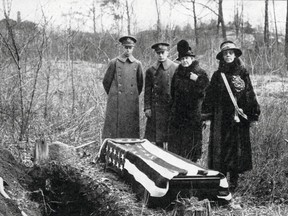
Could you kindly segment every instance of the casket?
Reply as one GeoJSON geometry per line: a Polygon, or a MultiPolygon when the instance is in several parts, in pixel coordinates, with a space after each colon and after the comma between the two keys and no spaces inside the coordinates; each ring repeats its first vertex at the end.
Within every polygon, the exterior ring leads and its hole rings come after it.
{"type": "Polygon", "coordinates": [[[100,149],[99,154],[100,161],[105,162],[106,167],[114,171],[130,184],[138,197],[144,197],[149,207],[160,206],[168,206],[174,200],[180,197],[183,198],[194,196],[202,199],[206,198],[210,200],[228,201],[232,198],[228,188],[228,183],[226,177],[218,171],[206,169],[191,161],[158,147],[145,139],[105,139],[100,149]]]}

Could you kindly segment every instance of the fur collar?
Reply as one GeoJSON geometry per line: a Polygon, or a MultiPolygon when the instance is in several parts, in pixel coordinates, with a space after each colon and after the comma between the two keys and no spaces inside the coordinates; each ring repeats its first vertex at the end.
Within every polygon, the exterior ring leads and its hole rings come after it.
{"type": "Polygon", "coordinates": [[[219,66],[218,70],[221,72],[222,72],[226,74],[232,74],[237,75],[235,74],[239,75],[242,70],[243,72],[244,66],[244,65],[240,59],[239,58],[235,58],[235,60],[231,63],[228,64],[222,60],[219,62],[219,66]]]}
{"type": "Polygon", "coordinates": [[[194,60],[190,66],[186,67],[183,67],[180,63],[178,70],[178,74],[181,76],[190,77],[190,72],[192,72],[198,74],[198,72],[200,69],[199,62],[196,60],[194,60]]]}

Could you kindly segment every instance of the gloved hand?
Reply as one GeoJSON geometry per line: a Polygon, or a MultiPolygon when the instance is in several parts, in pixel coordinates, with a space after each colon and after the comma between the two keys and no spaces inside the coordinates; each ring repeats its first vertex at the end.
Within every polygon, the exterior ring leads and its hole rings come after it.
{"type": "Polygon", "coordinates": [[[190,72],[190,79],[194,81],[196,81],[198,77],[198,75],[192,72],[190,72]]]}
{"type": "Polygon", "coordinates": [[[152,114],[151,109],[147,109],[146,111],[145,109],[145,115],[147,118],[151,118],[152,114]]]}

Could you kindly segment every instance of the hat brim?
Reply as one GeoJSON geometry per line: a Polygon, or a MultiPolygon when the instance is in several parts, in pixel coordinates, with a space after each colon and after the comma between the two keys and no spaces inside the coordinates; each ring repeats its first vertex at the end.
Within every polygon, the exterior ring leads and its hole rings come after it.
{"type": "Polygon", "coordinates": [[[122,44],[122,46],[127,47],[134,47],[136,45],[134,44],[122,44]]]}
{"type": "Polygon", "coordinates": [[[180,61],[181,59],[181,58],[189,56],[191,57],[195,57],[197,55],[193,54],[188,54],[184,55],[180,55],[182,56],[178,55],[178,58],[176,60],[180,61]]]}
{"type": "MultiPolygon", "coordinates": [[[[238,57],[240,57],[242,55],[242,51],[240,49],[236,48],[232,48],[228,49],[225,50],[229,50],[233,50],[235,52],[235,56],[238,57]]],[[[224,50],[221,51],[216,55],[216,59],[221,60],[223,60],[223,52],[224,50]]]]}
{"type": "Polygon", "coordinates": [[[135,37],[131,36],[124,36],[120,38],[119,37],[119,42],[124,46],[135,46],[135,45],[137,41],[137,39],[135,37]],[[130,41],[128,42],[127,40],[129,39],[130,41]]]}

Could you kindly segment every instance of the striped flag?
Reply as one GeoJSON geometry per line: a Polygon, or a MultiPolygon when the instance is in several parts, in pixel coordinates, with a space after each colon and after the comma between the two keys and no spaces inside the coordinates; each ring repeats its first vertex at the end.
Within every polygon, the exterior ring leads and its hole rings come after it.
{"type": "Polygon", "coordinates": [[[189,179],[192,181],[202,181],[206,179],[216,179],[220,182],[217,186],[218,193],[217,197],[221,199],[228,200],[232,198],[228,190],[228,183],[226,177],[218,171],[205,169],[189,160],[158,147],[145,139],[105,139],[100,149],[99,155],[108,165],[120,174],[127,172],[134,177],[134,179],[146,189],[151,197],[163,197],[169,191],[169,182],[174,181],[180,181],[189,179]]]}

